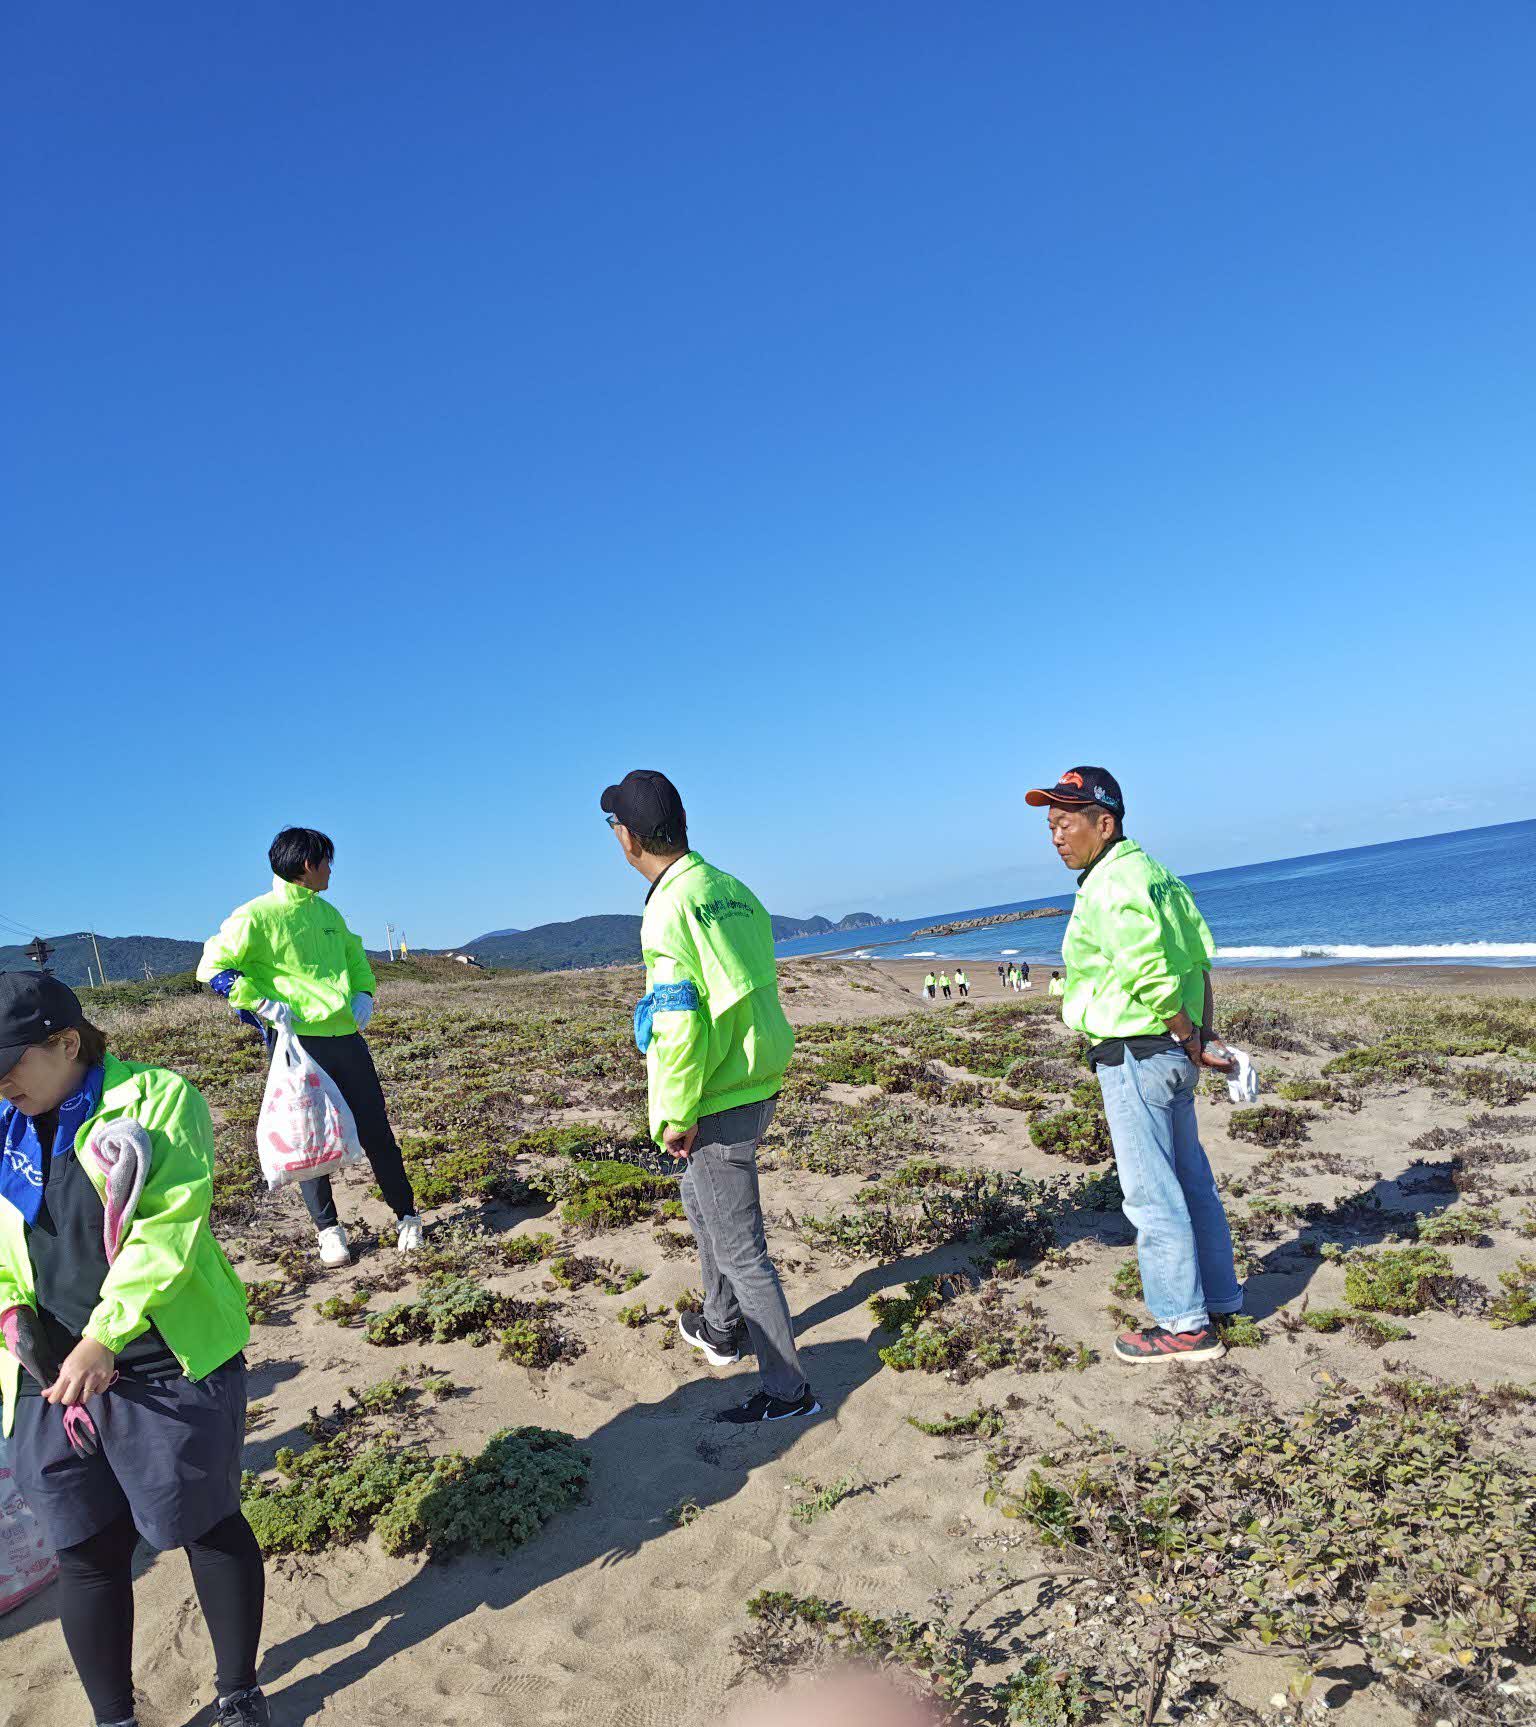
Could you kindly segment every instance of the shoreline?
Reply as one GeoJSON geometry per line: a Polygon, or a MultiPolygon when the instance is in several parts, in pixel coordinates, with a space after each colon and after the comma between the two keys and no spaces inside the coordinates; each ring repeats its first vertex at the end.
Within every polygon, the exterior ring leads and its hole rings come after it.
{"type": "MultiPolygon", "coordinates": [[[[1536,965],[1511,966],[1402,962],[1390,965],[1340,962],[1309,966],[1249,964],[1222,966],[1212,970],[1213,986],[1219,995],[1224,982],[1285,983],[1292,987],[1367,990],[1395,989],[1536,996],[1536,965]]],[[[1061,967],[1030,960],[1033,990],[1014,993],[998,982],[995,960],[966,962],[943,956],[932,959],[874,959],[863,962],[916,996],[928,971],[966,969],[971,983],[971,999],[1000,999],[1022,993],[1031,997],[1044,993],[1051,971],[1061,967]]],[[[848,963],[846,955],[807,956],[799,965],[824,960],[840,966],[848,963]]]]}

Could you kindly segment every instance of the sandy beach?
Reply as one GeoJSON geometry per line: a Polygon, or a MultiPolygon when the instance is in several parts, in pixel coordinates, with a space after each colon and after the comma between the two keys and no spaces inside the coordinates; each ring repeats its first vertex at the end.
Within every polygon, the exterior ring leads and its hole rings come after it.
{"type": "MultiPolygon", "coordinates": [[[[1024,1287],[1052,1335],[1098,1353],[1081,1371],[1030,1373],[1008,1366],[967,1382],[882,1367],[869,1299],[929,1273],[975,1278],[975,1244],[956,1242],[882,1261],[837,1254],[806,1238],[804,1219],[847,1209],[873,1172],[811,1157],[812,1138],[892,1107],[912,1145],[963,1170],[1062,1176],[1064,1164],[1032,1143],[1027,1113],[987,1101],[969,1108],[883,1097],[878,1087],[840,1083],[787,1096],[764,1158],[764,1207],[822,1415],[809,1423],[746,1432],[712,1425],[711,1414],[753,1389],[753,1363],[711,1372],[676,1338],[673,1305],[699,1278],[682,1226],[646,1220],[612,1233],[576,1234],[551,1206],[441,1205],[430,1216],[434,1238],[471,1223],[499,1239],[552,1231],[573,1251],[644,1275],[629,1294],[556,1286],[545,1263],[485,1274],[497,1291],[553,1299],[583,1352],[544,1372],[517,1367],[466,1341],[384,1350],[314,1311],[322,1297],[364,1291],[372,1312],[410,1295],[413,1277],[363,1228],[387,1222],[362,1177],[348,1177],[342,1209],[361,1248],[357,1264],[294,1289],[254,1331],[248,1468],[271,1472],[279,1447],[308,1445],[303,1423],[388,1374],[425,1365],[452,1378],[452,1395],[399,1417],[409,1445],[475,1451],[500,1427],[529,1423],[573,1433],[593,1459],[587,1496],[515,1551],[432,1563],[363,1541],[271,1560],[263,1681],[284,1727],[454,1723],[469,1727],[707,1727],[756,1687],[739,1648],[749,1597],[769,1588],[838,1600],[870,1612],[930,1617],[936,1597],[967,1611],[1039,1559],[1025,1531],[984,1504],[986,1444],[933,1439],[909,1423],[987,1404],[1001,1410],[1012,1477],[1086,1423],[1135,1444],[1211,1398],[1260,1396],[1296,1412],[1329,1380],[1371,1384],[1387,1370],[1382,1353],[1348,1335],[1287,1334],[1281,1311],[1341,1302],[1344,1270],[1316,1254],[1317,1230],[1345,1243],[1380,1239],[1352,1211],[1311,1227],[1297,1220],[1251,1226],[1248,1301],[1265,1339],[1210,1369],[1125,1370],[1109,1359],[1111,1280],[1129,1256],[1130,1230],[1116,1211],[1071,1216],[1024,1287]],[[844,1502],[809,1523],[794,1513],[816,1486],[848,1482],[844,1502]],[[630,1328],[617,1315],[637,1300],[663,1316],[630,1328]]],[[[496,1025],[599,1026],[621,1059],[633,972],[385,983],[373,1036],[395,1119],[406,1134],[422,1128],[426,1088],[500,1098],[502,1139],[557,1120],[622,1120],[627,1104],[604,1079],[573,1088],[557,1108],[549,1073],[482,1053],[496,1025]]],[[[1416,1082],[1361,1090],[1358,1107],[1315,1110],[1304,1160],[1288,1166],[1228,1135],[1229,1103],[1203,1098],[1198,1113],[1214,1164],[1230,1189],[1329,1206],[1363,1190],[1393,1214],[1449,1203],[1421,1192],[1427,1131],[1461,1132],[1480,1106],[1416,1082]]],[[[137,1639],[143,1727],[179,1727],[208,1718],[212,1665],[182,1554],[141,1555],[137,1639]]],[[[1290,1003],[1303,1048],[1259,1051],[1267,1083],[1309,1072],[1368,1025],[1313,1006],[1405,985],[1341,972],[1220,979],[1223,1004],[1290,1003]]],[[[84,1715],[47,1592],[0,1623],[0,1724],[53,1727],[84,1715]]],[[[211,1001],[183,998],[116,1015],[110,1030],[125,1053],[175,1050],[244,1075],[207,1084],[221,1117],[248,1100],[260,1069],[211,1001]]],[[[913,1013],[918,965],[816,962],[784,966],[785,1002],[801,1028],[913,1013]]],[[[1480,1387],[1532,1379],[1531,1332],[1434,1310],[1411,1319],[1413,1372],[1480,1387]]],[[[1031,1587],[978,1617],[998,1646],[1048,1648],[1047,1636],[1110,1637],[1116,1609],[1091,1590],[1071,1605],[1031,1587]]],[[[1228,1722],[1301,1719],[1270,1707],[1295,1663],[1234,1650],[1171,1683],[1167,1708],[1208,1680],[1228,1722]]],[[[1344,1727],[1409,1727],[1413,1712],[1347,1656],[1330,1662],[1317,1692],[1344,1727]]],[[[310,1246],[296,1195],[263,1198],[251,1227],[222,1233],[246,1278],[270,1277],[281,1245],[310,1246]]],[[[1489,972],[1417,981],[1448,1001],[1531,995],[1533,973],[1489,972]]],[[[1450,1247],[1457,1271],[1489,1283],[1530,1247],[1503,1227],[1486,1244],[1450,1247]]],[[[1534,1191],[1536,1138],[1511,1132],[1499,1179],[1511,1192],[1534,1191]]],[[[974,967],[974,1003],[933,1009],[976,1024],[1001,994],[991,967],[974,967]]],[[[1026,1029],[1048,1056],[1061,1043],[1038,970],[1026,1029]]],[[[1489,1423],[1489,1436],[1532,1455],[1532,1422],[1518,1412],[1489,1423]]],[[[815,1062],[811,1032],[796,1062],[815,1062]]]]}

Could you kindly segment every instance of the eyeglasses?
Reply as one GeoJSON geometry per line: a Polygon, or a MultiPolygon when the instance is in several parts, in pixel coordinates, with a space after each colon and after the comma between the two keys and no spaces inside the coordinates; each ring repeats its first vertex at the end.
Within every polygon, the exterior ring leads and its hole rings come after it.
{"type": "Polygon", "coordinates": [[[610,813],[605,816],[606,824],[611,828],[615,828],[621,824],[617,815],[610,813]]]}

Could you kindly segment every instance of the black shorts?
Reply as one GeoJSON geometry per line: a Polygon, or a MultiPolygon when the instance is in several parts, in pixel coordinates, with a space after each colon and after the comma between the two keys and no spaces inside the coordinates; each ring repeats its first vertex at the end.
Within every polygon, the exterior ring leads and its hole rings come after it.
{"type": "Polygon", "coordinates": [[[239,1509],[248,1378],[243,1355],[238,1355],[196,1383],[181,1375],[151,1379],[123,1374],[109,1391],[86,1402],[100,1439],[100,1450],[94,1458],[77,1457],[65,1437],[62,1408],[35,1396],[18,1397],[10,1453],[15,1482],[56,1549],[76,1546],[129,1514],[143,1541],[160,1551],[187,1545],[239,1509]]]}

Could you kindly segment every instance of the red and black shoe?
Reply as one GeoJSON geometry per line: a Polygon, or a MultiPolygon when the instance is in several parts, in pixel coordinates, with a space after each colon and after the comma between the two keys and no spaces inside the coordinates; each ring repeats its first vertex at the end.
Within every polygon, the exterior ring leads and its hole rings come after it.
{"type": "Polygon", "coordinates": [[[1134,1365],[1175,1361],[1196,1361],[1220,1358],[1226,1353],[1225,1345],[1216,1327],[1209,1322],[1197,1331],[1172,1332],[1160,1326],[1120,1334],[1115,1340],[1114,1353],[1120,1361],[1134,1365]]]}

